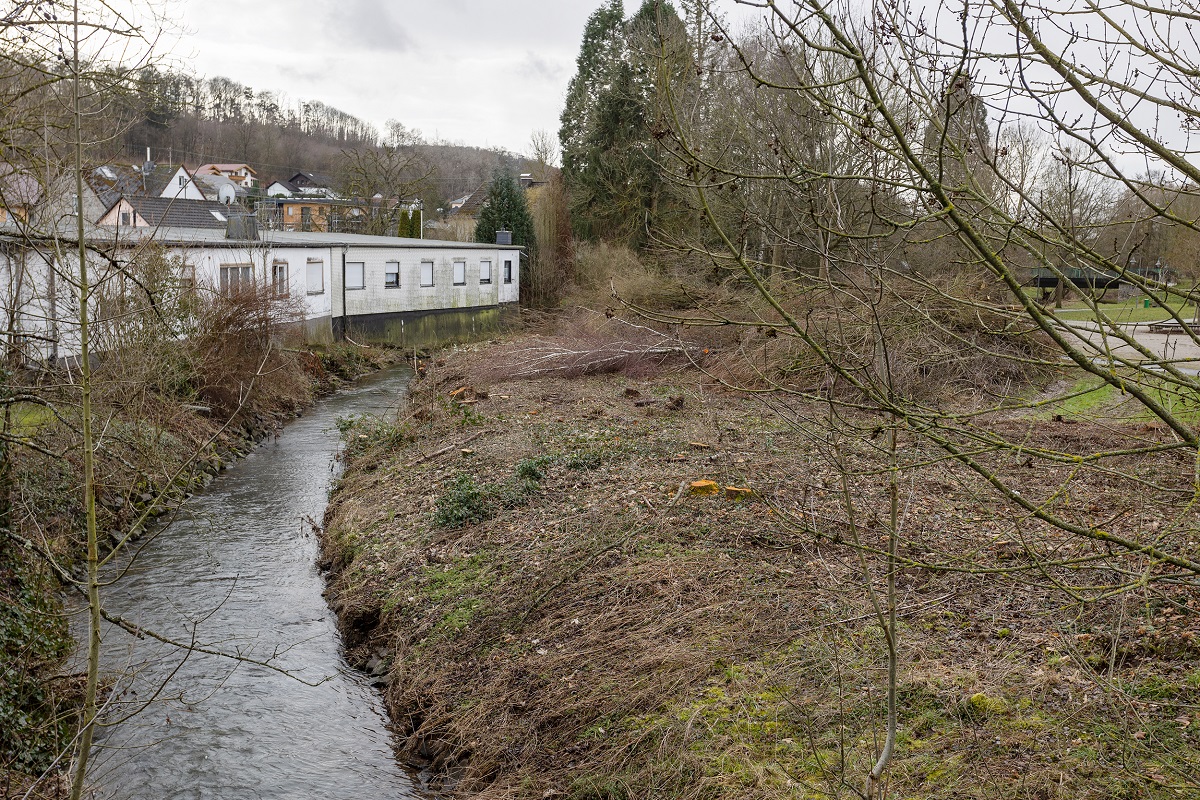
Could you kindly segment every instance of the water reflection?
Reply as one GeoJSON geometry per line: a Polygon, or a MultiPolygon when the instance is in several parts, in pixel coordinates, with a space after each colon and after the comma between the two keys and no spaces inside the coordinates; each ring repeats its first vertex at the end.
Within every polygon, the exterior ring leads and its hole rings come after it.
{"type": "Polygon", "coordinates": [[[321,518],[336,467],[337,416],[384,412],[395,404],[408,374],[393,370],[321,403],[235,466],[187,504],[181,519],[152,541],[104,595],[107,610],[170,637],[272,663],[315,685],[310,686],[266,668],[137,639],[110,626],[104,633],[105,673],[116,687],[106,712],[111,719],[143,708],[127,722],[101,731],[90,777],[95,798],[321,798],[354,800],[412,796],[412,782],[396,763],[379,698],[362,677],[350,671],[342,660],[333,615],[322,598],[322,580],[314,565],[318,546],[306,520],[321,518]]]}

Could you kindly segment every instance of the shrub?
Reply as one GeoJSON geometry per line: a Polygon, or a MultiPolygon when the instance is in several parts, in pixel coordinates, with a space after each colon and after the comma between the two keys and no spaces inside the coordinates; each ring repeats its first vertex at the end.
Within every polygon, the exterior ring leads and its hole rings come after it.
{"type": "Polygon", "coordinates": [[[585,451],[587,452],[578,453],[565,457],[562,463],[567,469],[575,471],[585,471],[598,469],[602,463],[602,458],[600,454],[593,451],[585,451]]]}
{"type": "Polygon", "coordinates": [[[443,494],[436,502],[436,509],[434,517],[434,524],[439,527],[450,528],[458,528],[470,524],[477,524],[495,515],[486,495],[476,484],[474,480],[469,474],[459,473],[443,494]]]}
{"type": "Polygon", "coordinates": [[[525,459],[518,463],[516,470],[516,475],[518,479],[535,482],[541,482],[545,477],[545,470],[552,460],[549,456],[540,456],[535,458],[525,459]]]}

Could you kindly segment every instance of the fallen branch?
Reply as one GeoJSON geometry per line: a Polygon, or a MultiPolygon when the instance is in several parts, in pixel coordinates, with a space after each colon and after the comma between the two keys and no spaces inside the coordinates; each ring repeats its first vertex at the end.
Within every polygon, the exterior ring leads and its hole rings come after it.
{"type": "Polygon", "coordinates": [[[488,430],[483,430],[477,432],[461,442],[457,444],[447,446],[417,459],[406,465],[409,469],[457,449],[460,449],[467,444],[479,438],[483,435],[492,431],[488,430]]]}

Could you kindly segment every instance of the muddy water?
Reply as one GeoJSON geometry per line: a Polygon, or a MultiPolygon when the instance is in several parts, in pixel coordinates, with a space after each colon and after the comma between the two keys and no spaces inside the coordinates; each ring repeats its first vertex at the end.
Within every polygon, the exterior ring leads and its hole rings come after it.
{"type": "Polygon", "coordinates": [[[318,686],[310,686],[265,668],[143,641],[111,628],[104,635],[105,673],[118,687],[106,713],[110,719],[137,711],[128,721],[102,732],[90,775],[96,798],[173,798],[352,800],[413,797],[411,780],[397,765],[377,693],[342,661],[333,614],[322,599],[322,579],[314,565],[318,545],[304,519],[321,520],[330,484],[336,473],[337,416],[386,412],[402,391],[408,376],[396,371],[378,376],[319,404],[225,473],[185,506],[185,517],[153,539],[103,595],[109,611],[174,638],[272,663],[318,686]]]}

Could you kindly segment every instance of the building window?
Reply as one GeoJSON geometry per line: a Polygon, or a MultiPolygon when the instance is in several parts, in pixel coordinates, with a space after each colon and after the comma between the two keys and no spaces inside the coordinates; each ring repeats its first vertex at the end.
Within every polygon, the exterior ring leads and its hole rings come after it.
{"type": "Polygon", "coordinates": [[[184,296],[193,294],[195,289],[195,269],[194,265],[184,263],[180,270],[179,280],[178,284],[180,295],[184,296]]]}
{"type": "Polygon", "coordinates": [[[420,278],[422,287],[430,287],[434,286],[434,261],[422,261],[420,265],[420,278]]]}
{"type": "Polygon", "coordinates": [[[466,260],[455,260],[453,263],[452,276],[454,285],[466,285],[466,260]]]}
{"type": "Polygon", "coordinates": [[[307,206],[301,207],[301,225],[302,231],[313,231],[313,221],[312,208],[307,206]]]}
{"type": "Polygon", "coordinates": [[[253,287],[254,283],[253,266],[248,264],[235,264],[231,265],[220,265],[220,289],[223,294],[230,295],[250,291],[253,287]]]}
{"type": "Polygon", "coordinates": [[[120,225],[126,227],[131,226],[132,222],[132,216],[131,212],[126,211],[122,211],[120,214],[120,225]]]}
{"type": "Polygon", "coordinates": [[[272,265],[272,286],[275,294],[281,297],[287,297],[289,293],[289,266],[287,260],[275,260],[272,265]]]}
{"type": "Polygon", "coordinates": [[[492,281],[491,270],[492,262],[489,260],[482,260],[480,263],[480,284],[490,284],[492,281]]]}
{"type": "Polygon", "coordinates": [[[324,293],[324,265],[322,259],[308,258],[306,268],[306,291],[308,295],[318,295],[324,293]]]}
{"type": "Polygon", "coordinates": [[[347,290],[358,290],[365,289],[365,264],[362,262],[347,262],[345,266],[345,278],[347,290]]]}
{"type": "Polygon", "coordinates": [[[512,284],[512,260],[506,259],[504,263],[503,283],[507,284],[512,284]]]}
{"type": "Polygon", "coordinates": [[[385,288],[400,288],[400,263],[395,261],[390,261],[385,263],[385,288]]]}
{"type": "Polygon", "coordinates": [[[178,183],[180,187],[186,187],[188,183],[188,179],[187,176],[179,176],[178,183]]]}

